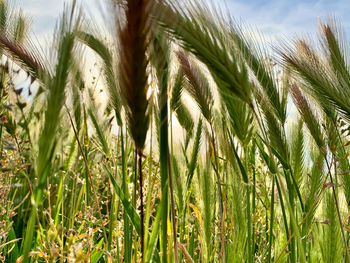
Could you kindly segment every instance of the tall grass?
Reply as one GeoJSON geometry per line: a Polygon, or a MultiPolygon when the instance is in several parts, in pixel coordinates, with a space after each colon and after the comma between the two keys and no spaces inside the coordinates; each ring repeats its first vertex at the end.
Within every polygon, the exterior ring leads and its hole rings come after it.
{"type": "Polygon", "coordinates": [[[4,1],[0,1],[0,52],[2,56],[0,71],[0,262],[348,262],[350,180],[349,175],[349,68],[345,37],[338,24],[333,19],[320,24],[319,44],[315,45],[302,38],[275,46],[271,52],[246,35],[244,28],[215,8],[198,1],[180,2],[141,0],[107,2],[106,22],[112,22],[109,28],[100,29],[87,19],[75,1],[66,7],[58,23],[48,55],[32,40],[26,17],[4,1]],[[84,57],[92,52],[97,60],[93,70],[86,70],[84,57]],[[17,86],[17,80],[24,75],[29,87],[17,86]]]}

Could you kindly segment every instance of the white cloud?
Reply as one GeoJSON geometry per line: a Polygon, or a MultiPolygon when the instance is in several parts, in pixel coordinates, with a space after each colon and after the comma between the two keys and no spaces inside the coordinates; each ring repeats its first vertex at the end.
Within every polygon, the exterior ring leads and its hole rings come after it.
{"type": "Polygon", "coordinates": [[[301,35],[308,33],[312,33],[317,31],[317,26],[319,19],[323,20],[330,16],[335,16],[341,23],[346,31],[350,31],[350,21],[348,15],[350,12],[350,2],[345,0],[339,0],[331,1],[321,0],[317,1],[313,0],[309,1],[295,0],[297,1],[283,0],[277,1],[271,0],[267,1],[237,0],[218,0],[222,3],[226,2],[226,5],[233,17],[240,18],[249,25],[257,28],[262,34],[268,38],[294,37],[296,34],[301,35]]]}

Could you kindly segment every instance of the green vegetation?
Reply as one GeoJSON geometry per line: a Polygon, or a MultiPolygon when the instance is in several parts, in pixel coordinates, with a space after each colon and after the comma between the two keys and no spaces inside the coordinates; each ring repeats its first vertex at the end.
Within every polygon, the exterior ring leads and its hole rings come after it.
{"type": "Polygon", "coordinates": [[[110,1],[105,20],[113,27],[101,29],[86,17],[75,1],[68,5],[59,20],[48,52],[44,52],[32,38],[26,17],[7,2],[0,0],[0,178],[0,262],[248,262],[349,262],[350,202],[350,70],[345,38],[340,26],[333,19],[321,24],[318,43],[301,38],[275,46],[269,53],[245,34],[241,26],[202,2],[190,1],[181,4],[158,0],[140,0],[110,1]],[[84,62],[89,57],[97,58],[92,70],[88,70],[84,62]]]}

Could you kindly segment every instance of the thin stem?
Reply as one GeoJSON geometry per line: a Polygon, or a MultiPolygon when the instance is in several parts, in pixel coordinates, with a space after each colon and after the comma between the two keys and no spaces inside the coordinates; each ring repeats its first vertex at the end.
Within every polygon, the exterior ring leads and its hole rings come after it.
{"type": "MultiPolygon", "coordinates": [[[[133,205],[136,210],[137,208],[137,153],[136,146],[133,152],[134,152],[134,175],[133,192],[133,198],[132,196],[133,201],[133,205]]],[[[137,250],[138,248],[137,239],[136,237],[134,241],[135,255],[135,261],[137,257],[137,250]]]]}
{"type": "Polygon", "coordinates": [[[339,205],[337,196],[334,183],[333,178],[331,174],[331,169],[328,161],[325,155],[324,154],[324,158],[326,162],[327,168],[329,172],[330,182],[331,180],[331,186],[333,194],[337,212],[338,217],[340,225],[342,236],[344,243],[346,251],[345,256],[346,254],[346,259],[349,263],[348,247],[345,235],[343,224],[341,218],[339,205]]]}
{"type": "MultiPolygon", "coordinates": [[[[22,154],[20,146],[16,135],[14,135],[15,142],[18,149],[19,154],[21,155],[22,154]]],[[[23,164],[23,160],[22,158],[22,162],[23,164]]]]}
{"type": "Polygon", "coordinates": [[[142,164],[142,151],[139,151],[138,156],[139,175],[140,193],[140,209],[141,227],[141,250],[142,262],[144,262],[144,213],[143,194],[143,183],[142,164]]]}
{"type": "Polygon", "coordinates": [[[270,225],[269,238],[268,243],[269,241],[268,256],[267,262],[271,262],[271,254],[272,248],[273,232],[274,214],[274,198],[275,180],[275,176],[273,176],[272,186],[271,201],[270,218],[270,225]]]}
{"type": "Polygon", "coordinates": [[[215,136],[213,128],[211,122],[210,124],[209,122],[212,136],[212,141],[214,154],[215,166],[215,171],[217,180],[219,197],[220,215],[220,221],[221,248],[222,262],[225,262],[225,244],[224,225],[224,217],[222,192],[221,187],[220,178],[218,170],[218,165],[215,140],[215,136]]]}
{"type": "Polygon", "coordinates": [[[135,209],[136,207],[136,199],[137,189],[136,191],[137,187],[137,151],[135,147],[134,154],[134,181],[133,202],[135,209]]]}
{"type": "MultiPolygon", "coordinates": [[[[124,230],[125,234],[124,243],[125,248],[124,253],[124,258],[126,263],[130,263],[131,261],[132,243],[131,245],[132,239],[132,226],[130,227],[129,219],[126,212],[123,213],[124,230]]],[[[125,154],[124,139],[123,126],[120,127],[121,141],[121,150],[122,172],[122,188],[124,193],[127,200],[129,200],[129,194],[127,180],[126,161],[125,154]]],[[[127,134],[126,131],[125,134],[127,134]]]]}
{"type": "MultiPolygon", "coordinates": [[[[252,202],[252,214],[255,215],[256,207],[256,182],[255,165],[255,158],[251,158],[252,162],[252,166],[253,182],[252,202]]],[[[252,249],[254,255],[255,247],[255,226],[253,223],[252,230],[252,235],[253,247],[252,249]]],[[[254,152],[250,153],[253,155],[256,153],[254,152]]]]}
{"type": "MultiPolygon", "coordinates": [[[[292,238],[293,234],[294,233],[290,233],[289,230],[287,218],[284,205],[283,197],[280,185],[277,177],[276,177],[275,182],[278,192],[280,200],[282,214],[283,216],[284,225],[287,238],[290,239],[292,238]]],[[[291,243],[288,243],[288,247],[289,245],[291,243]]],[[[273,175],[274,176],[275,178],[275,175],[273,175]]]]}
{"type": "Polygon", "coordinates": [[[168,154],[168,162],[169,178],[170,194],[171,202],[172,218],[173,236],[174,242],[175,258],[175,262],[177,263],[178,261],[178,252],[177,237],[176,226],[175,209],[175,205],[174,192],[172,175],[172,171],[170,157],[169,152],[168,154]]]}

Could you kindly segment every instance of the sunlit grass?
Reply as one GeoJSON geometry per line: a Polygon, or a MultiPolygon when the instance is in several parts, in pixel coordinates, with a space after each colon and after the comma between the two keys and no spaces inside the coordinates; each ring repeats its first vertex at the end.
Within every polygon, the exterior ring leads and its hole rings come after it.
{"type": "Polygon", "coordinates": [[[112,1],[105,21],[114,21],[115,28],[95,30],[75,1],[66,7],[57,24],[49,54],[40,52],[27,27],[27,19],[4,1],[0,1],[0,51],[2,56],[0,74],[0,262],[298,262],[348,262],[350,183],[349,150],[350,74],[345,39],[339,26],[332,20],[320,25],[319,44],[313,45],[303,39],[273,47],[274,55],[267,58],[264,49],[244,34],[241,26],[202,2],[189,2],[185,5],[152,0],[127,0],[122,3],[112,1]],[[92,76],[83,63],[87,54],[95,56],[97,76],[92,76]],[[15,84],[21,75],[28,88],[15,84]],[[101,90],[107,94],[107,100],[99,100],[101,90]],[[106,39],[114,40],[107,44],[106,39]]]}

